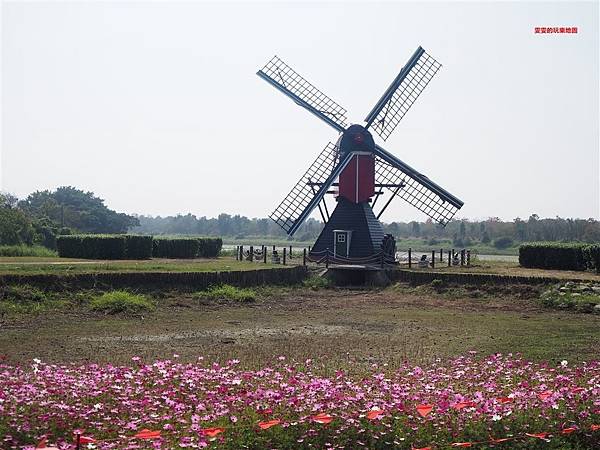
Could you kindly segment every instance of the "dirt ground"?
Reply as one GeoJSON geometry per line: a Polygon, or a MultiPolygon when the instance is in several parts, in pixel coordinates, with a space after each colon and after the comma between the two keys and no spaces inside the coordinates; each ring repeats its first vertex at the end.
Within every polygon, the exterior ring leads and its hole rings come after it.
{"type": "Polygon", "coordinates": [[[153,295],[159,308],[144,316],[101,316],[82,307],[29,315],[2,318],[0,322],[0,355],[12,363],[26,363],[36,358],[55,363],[88,362],[130,363],[132,356],[140,356],[147,360],[172,357],[176,353],[182,361],[191,361],[201,357],[221,361],[236,358],[249,368],[268,365],[279,355],[298,360],[311,359],[322,362],[324,372],[342,368],[361,370],[373,364],[387,364],[391,368],[407,360],[412,363],[458,355],[474,349],[482,354],[518,352],[531,359],[564,360],[587,360],[600,358],[600,315],[553,311],[540,307],[536,288],[524,286],[497,288],[491,291],[481,287],[437,292],[427,287],[415,287],[399,284],[383,290],[312,289],[300,288],[260,290],[257,301],[242,303],[225,300],[200,300],[189,294],[163,292],[153,295]]]}

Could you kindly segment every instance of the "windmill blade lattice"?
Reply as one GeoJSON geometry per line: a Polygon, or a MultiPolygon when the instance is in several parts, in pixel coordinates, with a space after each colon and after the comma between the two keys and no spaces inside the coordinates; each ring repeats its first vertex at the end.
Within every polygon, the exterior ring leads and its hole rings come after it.
{"type": "Polygon", "coordinates": [[[275,55],[257,74],[302,106],[341,132],[346,128],[347,110],[326,95],[296,72],[275,55]]]}
{"type": "Polygon", "coordinates": [[[314,188],[324,184],[333,171],[338,162],[339,151],[337,146],[330,142],[321,152],[305,173],[275,210],[273,212],[270,217],[289,234],[316,194],[314,188]]]}
{"type": "Polygon", "coordinates": [[[441,67],[441,64],[423,50],[419,48],[388,89],[380,101],[366,119],[368,123],[367,127],[371,126],[374,131],[385,141],[392,133],[406,113],[441,67]]]}
{"type": "Polygon", "coordinates": [[[390,190],[392,196],[398,196],[424,213],[433,220],[442,225],[447,224],[455,215],[462,205],[457,206],[441,198],[439,194],[435,192],[425,185],[412,174],[408,171],[394,165],[378,156],[376,156],[375,163],[375,183],[384,185],[382,189],[390,190]],[[399,187],[389,187],[385,185],[398,186],[399,187]]]}

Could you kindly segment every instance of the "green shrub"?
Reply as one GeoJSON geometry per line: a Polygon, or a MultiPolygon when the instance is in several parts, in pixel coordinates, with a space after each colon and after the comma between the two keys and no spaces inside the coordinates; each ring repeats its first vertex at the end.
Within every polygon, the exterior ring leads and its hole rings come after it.
{"type": "Polygon", "coordinates": [[[92,310],[109,314],[127,313],[134,314],[153,310],[155,305],[145,296],[128,292],[126,291],[119,290],[105,293],[92,299],[90,306],[92,310]]]}
{"type": "Polygon", "coordinates": [[[200,243],[197,238],[155,238],[153,241],[153,257],[158,258],[177,258],[188,259],[197,257],[199,251],[200,243]]]}
{"type": "Polygon", "coordinates": [[[5,285],[0,288],[0,315],[5,313],[12,314],[25,314],[38,313],[52,309],[58,308],[64,306],[66,302],[57,298],[53,295],[33,286],[27,285],[5,285]]]}
{"type": "Polygon", "coordinates": [[[0,256],[9,257],[56,257],[57,253],[54,251],[42,246],[38,245],[34,245],[30,246],[26,245],[16,245],[8,246],[2,245],[4,246],[0,246],[0,256]]]}
{"type": "Polygon", "coordinates": [[[519,262],[521,266],[531,268],[555,269],[564,270],[585,270],[588,265],[584,254],[584,250],[587,244],[578,243],[534,242],[520,245],[519,250],[519,262]]]}
{"type": "Polygon", "coordinates": [[[90,259],[125,259],[126,241],[125,235],[68,235],[57,237],[57,248],[60,257],[64,257],[90,259]]]}
{"type": "Polygon", "coordinates": [[[223,243],[221,238],[199,238],[199,248],[198,257],[211,258],[219,256],[223,243]]]}
{"type": "Polygon", "coordinates": [[[149,259],[152,257],[153,249],[153,236],[131,235],[125,235],[125,259],[149,259]]]}
{"type": "Polygon", "coordinates": [[[596,305],[600,304],[600,293],[597,292],[600,286],[592,282],[582,282],[578,283],[572,282],[566,282],[566,283],[553,286],[546,290],[541,296],[541,303],[547,307],[559,309],[574,309],[580,312],[589,313],[593,312],[596,305]]]}
{"type": "Polygon", "coordinates": [[[312,275],[304,280],[303,283],[304,286],[313,290],[318,290],[323,288],[327,288],[331,286],[331,282],[328,278],[315,275],[312,275]]]}
{"type": "Polygon", "coordinates": [[[215,300],[224,299],[246,302],[251,302],[256,300],[256,293],[254,290],[247,288],[240,288],[226,284],[224,285],[214,286],[205,291],[194,294],[194,297],[199,298],[206,298],[215,300]]]}
{"type": "Polygon", "coordinates": [[[33,286],[27,285],[5,285],[0,290],[0,301],[8,301],[18,303],[41,303],[47,300],[47,296],[45,292],[33,286]]]}
{"type": "Polygon", "coordinates": [[[597,273],[600,273],[600,244],[595,244],[593,245],[587,245],[584,249],[584,257],[586,261],[587,268],[591,269],[595,269],[597,273]]]}
{"type": "Polygon", "coordinates": [[[437,292],[440,293],[444,291],[446,287],[444,281],[440,279],[435,279],[431,281],[430,286],[433,289],[437,292]]]}

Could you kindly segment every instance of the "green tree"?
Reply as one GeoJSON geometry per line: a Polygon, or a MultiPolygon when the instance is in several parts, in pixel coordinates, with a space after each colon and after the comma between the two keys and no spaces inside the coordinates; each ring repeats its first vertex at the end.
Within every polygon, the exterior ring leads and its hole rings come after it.
{"type": "Polygon", "coordinates": [[[23,244],[32,245],[34,240],[34,231],[31,219],[21,210],[13,206],[16,202],[15,197],[9,194],[0,194],[0,245],[19,245],[23,244]]]}
{"type": "Polygon", "coordinates": [[[130,227],[139,226],[138,218],[122,213],[118,213],[106,207],[103,200],[96,196],[91,192],[86,192],[72,187],[58,187],[55,191],[44,190],[32,193],[24,200],[19,203],[19,207],[34,219],[49,219],[56,227],[68,227],[82,232],[93,233],[126,233],[130,227]]]}

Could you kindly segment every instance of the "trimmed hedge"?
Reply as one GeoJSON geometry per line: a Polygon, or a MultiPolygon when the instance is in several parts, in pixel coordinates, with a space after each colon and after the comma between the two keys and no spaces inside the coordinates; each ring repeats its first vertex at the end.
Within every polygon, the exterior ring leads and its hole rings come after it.
{"type": "Polygon", "coordinates": [[[153,243],[153,257],[158,258],[194,258],[198,255],[200,244],[198,238],[154,238],[153,243]]]}
{"type": "Polygon", "coordinates": [[[125,259],[126,239],[124,235],[67,235],[67,236],[57,236],[57,249],[60,257],[92,259],[125,259]]]}
{"type": "Polygon", "coordinates": [[[57,248],[60,257],[91,259],[148,259],[153,257],[162,258],[183,258],[188,259],[200,257],[218,257],[222,247],[222,238],[177,238],[134,235],[102,235],[88,234],[86,235],[76,235],[58,236],[57,241],[57,248]]]}
{"type": "Polygon", "coordinates": [[[217,257],[220,253],[223,243],[221,238],[198,238],[199,242],[199,250],[198,255],[199,257],[210,258],[217,257]]]}
{"type": "Polygon", "coordinates": [[[149,259],[152,257],[153,249],[153,236],[131,235],[125,235],[126,242],[125,259],[149,259]]]}
{"type": "Polygon", "coordinates": [[[584,252],[584,257],[586,260],[589,269],[596,269],[596,273],[600,273],[600,244],[595,244],[593,245],[589,245],[585,247],[584,252]]]}
{"type": "Polygon", "coordinates": [[[598,269],[598,261],[600,257],[600,246],[581,243],[536,242],[519,245],[519,262],[521,266],[531,268],[536,268],[566,270],[575,270],[580,271],[593,268],[598,269]]]}

